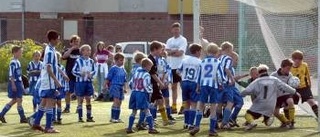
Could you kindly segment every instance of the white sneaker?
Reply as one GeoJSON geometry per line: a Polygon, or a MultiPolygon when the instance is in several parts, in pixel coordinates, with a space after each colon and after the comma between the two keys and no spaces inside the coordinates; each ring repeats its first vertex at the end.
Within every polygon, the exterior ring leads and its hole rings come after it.
{"type": "Polygon", "coordinates": [[[245,127],[245,131],[251,130],[257,126],[257,124],[251,123],[247,124],[245,127]]]}

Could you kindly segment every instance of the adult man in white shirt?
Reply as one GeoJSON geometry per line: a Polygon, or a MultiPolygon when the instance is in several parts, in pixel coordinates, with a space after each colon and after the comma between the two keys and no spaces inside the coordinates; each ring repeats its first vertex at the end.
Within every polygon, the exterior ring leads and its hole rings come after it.
{"type": "MultiPolygon", "coordinates": [[[[181,24],[176,22],[177,23],[173,23],[171,27],[171,31],[173,35],[173,37],[169,38],[166,43],[166,50],[168,54],[168,58],[167,58],[169,66],[171,67],[172,71],[173,78],[172,91],[172,113],[177,113],[177,106],[176,108],[177,100],[177,87],[179,81],[180,83],[181,79],[181,78],[176,71],[181,64],[185,54],[187,46],[187,42],[186,38],[181,35],[180,34],[181,24]]],[[[183,110],[183,108],[180,109],[183,110]]]]}

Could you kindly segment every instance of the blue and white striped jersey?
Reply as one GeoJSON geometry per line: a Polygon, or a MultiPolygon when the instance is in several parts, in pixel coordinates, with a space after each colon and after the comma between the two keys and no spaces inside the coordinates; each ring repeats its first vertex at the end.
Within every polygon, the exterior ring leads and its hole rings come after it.
{"type": "Polygon", "coordinates": [[[141,65],[138,63],[134,63],[131,70],[130,74],[130,78],[129,79],[131,80],[133,76],[136,72],[137,70],[141,68],[141,65]]]}
{"type": "Polygon", "coordinates": [[[157,59],[158,63],[157,64],[157,73],[159,78],[162,79],[165,73],[167,73],[167,66],[168,64],[165,58],[161,57],[157,59]]]}
{"type": "Polygon", "coordinates": [[[225,69],[229,69],[232,73],[232,67],[233,69],[232,63],[233,65],[232,59],[231,57],[226,55],[222,55],[220,58],[222,71],[223,71],[223,77],[226,83],[232,82],[231,81],[228,77],[226,72],[225,69]]]}
{"type": "Polygon", "coordinates": [[[150,93],[150,94],[153,92],[152,87],[151,80],[151,76],[148,72],[147,70],[141,68],[140,70],[139,68],[133,76],[129,84],[130,86],[131,84],[131,87],[132,91],[136,91],[150,93]]]}
{"type": "Polygon", "coordinates": [[[125,70],[123,66],[120,67],[116,65],[115,65],[111,67],[107,77],[107,81],[108,79],[109,81],[112,85],[118,85],[123,86],[125,84],[126,80],[126,75],[127,75],[125,70]]]}
{"type": "Polygon", "coordinates": [[[43,67],[41,71],[40,77],[41,81],[40,90],[44,90],[55,89],[57,88],[55,84],[53,79],[49,76],[47,69],[47,66],[51,66],[52,71],[55,76],[57,77],[59,72],[58,71],[58,59],[57,59],[55,47],[49,44],[49,45],[46,46],[44,54],[43,63],[43,67]]]}
{"type": "Polygon", "coordinates": [[[41,71],[41,70],[43,66],[41,61],[35,62],[36,61],[33,61],[29,62],[29,63],[27,67],[27,71],[29,78],[29,82],[36,82],[40,77],[40,73],[38,74],[33,74],[32,71],[41,71]]]}
{"type": "MultiPolygon", "coordinates": [[[[10,61],[9,68],[9,78],[13,78],[15,82],[16,81],[20,81],[21,83],[22,79],[22,73],[20,61],[17,59],[13,59],[10,61]]],[[[10,79],[9,80],[10,82],[10,79]]]]}
{"type": "Polygon", "coordinates": [[[195,82],[195,84],[198,80],[199,74],[201,63],[202,62],[199,58],[192,56],[190,56],[184,59],[183,60],[181,66],[179,68],[179,72],[181,73],[182,81],[186,81],[195,82]]]}
{"type": "Polygon", "coordinates": [[[93,77],[92,76],[94,76],[96,72],[95,65],[94,61],[90,58],[87,58],[87,59],[82,56],[81,57],[77,59],[75,64],[72,70],[73,75],[76,77],[76,82],[84,82],[93,81],[93,77]],[[89,73],[91,75],[91,78],[88,77],[89,73]],[[84,73],[84,77],[83,75],[84,73]]]}
{"type": "Polygon", "coordinates": [[[215,88],[219,88],[219,85],[221,85],[223,81],[223,77],[222,74],[223,72],[220,65],[221,65],[219,59],[216,58],[212,56],[207,56],[206,59],[205,57],[201,63],[199,74],[200,78],[199,76],[198,82],[200,85],[201,86],[207,86],[215,88]]]}
{"type": "MultiPolygon", "coordinates": [[[[63,77],[63,74],[59,73],[58,77],[57,78],[60,83],[62,86],[63,87],[65,87],[67,82],[66,81],[63,77]]],[[[65,67],[63,65],[59,64],[58,65],[60,70],[64,72],[65,74],[66,72],[65,67]]]]}

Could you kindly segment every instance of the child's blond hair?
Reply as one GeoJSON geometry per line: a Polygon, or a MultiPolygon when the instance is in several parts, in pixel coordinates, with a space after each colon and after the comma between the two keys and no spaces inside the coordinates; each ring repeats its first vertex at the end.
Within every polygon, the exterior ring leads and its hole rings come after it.
{"type": "Polygon", "coordinates": [[[210,42],[212,43],[209,43],[206,50],[208,50],[206,52],[207,54],[211,54],[215,55],[219,52],[219,48],[217,44],[210,42]]]}
{"type": "Polygon", "coordinates": [[[81,53],[82,52],[83,52],[84,49],[92,50],[91,49],[90,45],[86,44],[83,45],[79,48],[81,53]]]}
{"type": "Polygon", "coordinates": [[[143,53],[139,51],[136,51],[134,54],[134,61],[139,64],[141,64],[141,61],[145,58],[147,58],[147,56],[143,53]]]}
{"type": "Polygon", "coordinates": [[[40,57],[41,56],[41,52],[39,50],[35,50],[33,53],[33,58],[37,53],[40,57]]]}
{"type": "Polygon", "coordinates": [[[153,63],[149,58],[143,58],[141,61],[141,65],[144,69],[145,68],[149,65],[151,65],[152,67],[153,63]]]}
{"type": "Polygon", "coordinates": [[[233,47],[234,47],[232,43],[228,41],[226,41],[222,43],[221,46],[221,50],[224,51],[233,51],[233,47]]]}

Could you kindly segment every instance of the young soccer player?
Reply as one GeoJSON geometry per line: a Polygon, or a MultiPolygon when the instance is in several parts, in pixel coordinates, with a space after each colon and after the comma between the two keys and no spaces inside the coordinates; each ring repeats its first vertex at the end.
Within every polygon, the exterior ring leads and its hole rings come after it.
{"type": "Polygon", "coordinates": [[[80,47],[80,49],[81,57],[77,59],[75,64],[72,70],[72,72],[76,77],[76,90],[75,92],[78,99],[78,108],[77,106],[78,120],[80,122],[84,122],[82,118],[83,116],[83,111],[82,107],[83,101],[84,99],[86,102],[87,119],[85,120],[88,122],[96,122],[93,120],[92,113],[91,96],[92,96],[94,92],[93,85],[92,80],[93,82],[93,76],[94,76],[96,72],[94,62],[90,57],[91,53],[91,48],[89,45],[85,44],[80,47]]]}
{"type": "MultiPolygon", "coordinates": [[[[42,67],[42,61],[41,63],[40,58],[41,54],[40,51],[35,51],[33,54],[33,61],[29,62],[27,69],[27,71],[29,78],[29,90],[31,95],[36,96],[34,95],[39,93],[35,91],[35,86],[40,76],[40,74],[42,67]]],[[[34,96],[33,98],[33,111],[35,112],[37,108],[36,98],[34,96]]]]}
{"type": "Polygon", "coordinates": [[[20,58],[21,58],[23,51],[22,47],[17,46],[13,46],[12,49],[13,58],[10,62],[9,67],[9,72],[8,91],[8,97],[11,98],[11,101],[6,104],[2,110],[0,114],[0,121],[3,123],[7,123],[4,116],[10,109],[13,105],[17,103],[17,110],[19,114],[20,118],[20,123],[27,123],[27,120],[25,116],[23,107],[22,106],[22,97],[24,90],[22,79],[21,75],[22,75],[21,65],[19,59],[20,58]]]}
{"type": "Polygon", "coordinates": [[[148,123],[149,127],[149,133],[151,134],[155,134],[160,133],[154,128],[153,123],[153,119],[150,112],[148,108],[149,106],[149,99],[151,92],[152,94],[151,78],[150,74],[147,72],[150,71],[153,64],[151,60],[147,58],[143,58],[145,59],[142,59],[141,64],[142,68],[137,69],[134,74],[130,82],[132,87],[132,91],[131,96],[129,102],[129,109],[132,109],[132,113],[129,118],[129,124],[127,129],[126,130],[127,134],[134,133],[134,132],[132,128],[137,110],[139,110],[144,111],[141,113],[145,113],[146,119],[148,123]]]}
{"type": "Polygon", "coordinates": [[[162,51],[162,43],[157,41],[153,41],[150,45],[150,54],[148,57],[153,63],[153,65],[150,71],[149,72],[152,78],[151,81],[153,89],[153,92],[151,98],[151,103],[155,103],[150,105],[150,109],[151,113],[155,114],[157,110],[157,106],[159,107],[159,111],[161,115],[163,122],[163,124],[164,126],[173,124],[173,122],[168,120],[168,119],[165,108],[164,107],[164,101],[163,96],[160,90],[166,88],[164,84],[160,79],[157,73],[158,59],[159,58],[162,51]]]}
{"type": "Polygon", "coordinates": [[[69,89],[69,79],[66,74],[64,66],[61,64],[60,63],[61,57],[62,57],[60,53],[58,52],[56,52],[56,57],[57,55],[58,61],[59,73],[57,78],[61,84],[61,86],[63,87],[59,88],[58,87],[59,95],[56,96],[56,102],[53,109],[53,122],[56,124],[62,124],[61,119],[62,121],[61,115],[62,111],[61,106],[61,99],[65,98],[66,91],[70,90],[69,89]]]}
{"type": "Polygon", "coordinates": [[[266,126],[267,125],[272,125],[269,121],[270,118],[274,112],[274,111],[276,104],[277,97],[283,92],[287,92],[291,94],[295,94],[295,89],[291,87],[277,78],[268,75],[268,67],[265,65],[259,65],[258,70],[259,74],[259,78],[258,78],[254,81],[243,91],[241,93],[242,96],[250,95],[254,95],[256,97],[253,102],[251,107],[247,111],[245,115],[246,123],[245,131],[246,130],[250,130],[255,127],[257,126],[257,124],[253,124],[254,120],[259,118],[263,115],[266,126]]]}
{"type": "Polygon", "coordinates": [[[252,82],[257,78],[259,77],[259,73],[258,72],[257,67],[251,67],[249,70],[250,73],[248,74],[243,75],[239,76],[236,76],[234,77],[236,82],[241,86],[245,88],[252,82]],[[238,81],[241,79],[250,75],[250,78],[246,81],[238,81]]]}
{"type": "Polygon", "coordinates": [[[232,64],[233,64],[231,56],[232,56],[233,50],[233,44],[232,44],[229,42],[223,42],[221,45],[221,54],[222,54],[220,58],[221,62],[221,66],[223,71],[224,78],[226,79],[226,83],[224,83],[223,91],[220,94],[219,107],[221,107],[226,101],[226,105],[223,111],[223,116],[222,121],[221,128],[227,129],[230,128],[229,121],[232,110],[232,108],[234,104],[234,100],[233,95],[234,93],[232,89],[233,89],[235,82],[234,78],[232,74],[232,64]]]}
{"type": "Polygon", "coordinates": [[[38,130],[43,131],[46,133],[59,133],[59,131],[54,129],[52,125],[53,108],[55,104],[55,99],[57,94],[59,94],[60,93],[56,90],[61,87],[62,87],[58,79],[57,78],[59,66],[58,65],[58,60],[56,54],[55,46],[60,42],[59,37],[60,37],[57,31],[53,30],[49,30],[47,33],[47,37],[49,42],[45,49],[43,61],[44,68],[41,71],[41,77],[40,75],[41,83],[40,87],[41,93],[41,103],[38,108],[37,114],[33,127],[34,130],[38,130]],[[44,130],[40,125],[40,122],[45,112],[46,114],[46,125],[44,130]]]}
{"type": "MultiPolygon", "coordinates": [[[[300,84],[297,90],[297,92],[301,95],[302,103],[305,102],[306,102],[309,104],[313,111],[316,115],[318,118],[318,106],[315,101],[312,94],[311,87],[310,73],[309,68],[307,63],[303,61],[303,52],[302,52],[298,50],[296,51],[294,51],[291,56],[293,61],[293,66],[290,71],[291,71],[292,75],[293,75],[299,78],[300,82],[300,84]]],[[[299,97],[298,96],[294,96],[294,100],[296,104],[298,103],[299,99],[299,97]]],[[[286,116],[288,112],[285,111],[285,114],[286,116]]]]}
{"type": "Polygon", "coordinates": [[[70,39],[70,45],[71,47],[66,49],[64,53],[63,54],[62,59],[66,60],[66,71],[69,78],[70,79],[69,84],[69,91],[66,91],[65,102],[66,102],[66,106],[63,112],[64,113],[70,113],[70,105],[71,97],[73,94],[75,90],[75,85],[76,79],[74,75],[72,73],[72,68],[74,67],[76,59],[80,57],[80,53],[79,48],[81,39],[80,38],[78,35],[72,35],[70,39]]]}
{"type": "MultiPolygon", "coordinates": [[[[169,120],[174,120],[176,119],[172,117],[172,111],[170,106],[169,95],[170,97],[169,90],[169,86],[171,79],[172,81],[171,73],[171,69],[166,60],[167,56],[167,52],[165,50],[165,45],[163,42],[163,46],[162,51],[158,60],[157,73],[161,81],[165,84],[165,88],[163,89],[161,89],[162,94],[164,98],[164,102],[166,109],[167,116],[169,120]]],[[[156,114],[153,114],[155,119],[156,114]]]]}
{"type": "MultiPolygon", "coordinates": [[[[133,79],[134,74],[137,73],[138,70],[142,68],[142,61],[145,57],[146,58],[148,57],[143,53],[139,51],[138,51],[134,53],[134,59],[135,63],[133,65],[130,76],[130,81],[134,80],[133,79]]],[[[146,130],[144,123],[143,123],[145,119],[145,112],[142,110],[140,110],[140,114],[138,122],[136,125],[137,130],[146,130]]],[[[135,85],[130,85],[130,89],[131,88],[135,85]]],[[[131,81],[130,84],[133,84],[131,81]]],[[[133,90],[132,88],[131,90],[133,90]]]]}
{"type": "Polygon", "coordinates": [[[198,44],[192,44],[189,46],[189,50],[191,54],[191,56],[183,60],[181,66],[179,67],[179,71],[181,75],[182,79],[181,85],[182,93],[182,97],[184,109],[184,129],[191,129],[194,125],[194,121],[196,114],[196,106],[198,99],[198,94],[196,90],[199,88],[197,82],[199,76],[198,75],[200,70],[200,66],[202,61],[199,59],[202,54],[201,55],[202,46],[198,44]]]}
{"type": "Polygon", "coordinates": [[[105,84],[105,81],[104,81],[107,76],[108,72],[108,66],[107,62],[108,58],[112,56],[112,55],[105,47],[105,43],[101,41],[99,41],[96,45],[96,51],[93,56],[94,56],[94,59],[97,63],[98,69],[97,73],[98,85],[98,96],[96,100],[102,100],[103,98],[102,90],[104,86],[103,84],[105,84]]]}
{"type": "Polygon", "coordinates": [[[124,98],[124,93],[126,93],[126,86],[125,88],[126,82],[126,72],[123,66],[124,62],[124,55],[121,53],[116,53],[114,57],[115,63],[116,64],[112,67],[111,68],[108,74],[106,81],[106,88],[108,88],[109,87],[109,91],[111,96],[113,99],[113,104],[111,110],[111,118],[110,122],[115,123],[121,123],[123,122],[120,118],[121,107],[122,101],[124,98]],[[109,83],[110,84],[110,88],[109,85],[109,83]]]}
{"type": "MultiPolygon", "coordinates": [[[[229,121],[229,125],[232,127],[237,126],[235,127],[240,127],[237,123],[237,118],[240,111],[244,103],[243,100],[242,96],[240,95],[240,91],[238,89],[234,84],[231,88],[231,89],[233,92],[233,100],[234,104],[233,106],[233,110],[230,116],[229,121]]],[[[234,51],[231,55],[232,61],[233,62],[232,67],[232,75],[235,76],[235,68],[237,65],[239,57],[237,53],[235,52],[234,51]]]]}
{"type": "MultiPolygon", "coordinates": [[[[291,94],[284,92],[282,96],[278,97],[277,100],[276,107],[274,113],[275,117],[277,117],[282,123],[280,127],[285,127],[294,128],[294,127],[295,108],[293,98],[291,94]],[[285,115],[281,114],[280,113],[280,108],[281,108],[284,107],[284,112],[289,110],[289,114],[288,119],[285,115]],[[286,107],[283,106],[288,106],[286,107]]],[[[281,64],[281,68],[280,68],[276,71],[270,74],[272,76],[276,77],[285,83],[288,83],[289,79],[293,76],[290,72],[290,70],[293,64],[292,60],[288,59],[284,59],[286,60],[282,60],[281,64]]]]}
{"type": "Polygon", "coordinates": [[[218,136],[218,135],[215,128],[217,122],[216,111],[216,106],[218,102],[218,96],[219,90],[222,86],[223,79],[222,74],[222,70],[220,62],[218,58],[218,47],[215,43],[210,43],[207,48],[207,56],[201,63],[198,80],[198,84],[200,85],[200,95],[197,104],[196,120],[195,127],[190,131],[190,135],[194,135],[200,131],[200,125],[203,113],[204,105],[206,103],[210,103],[210,123],[209,136],[218,136]]]}

